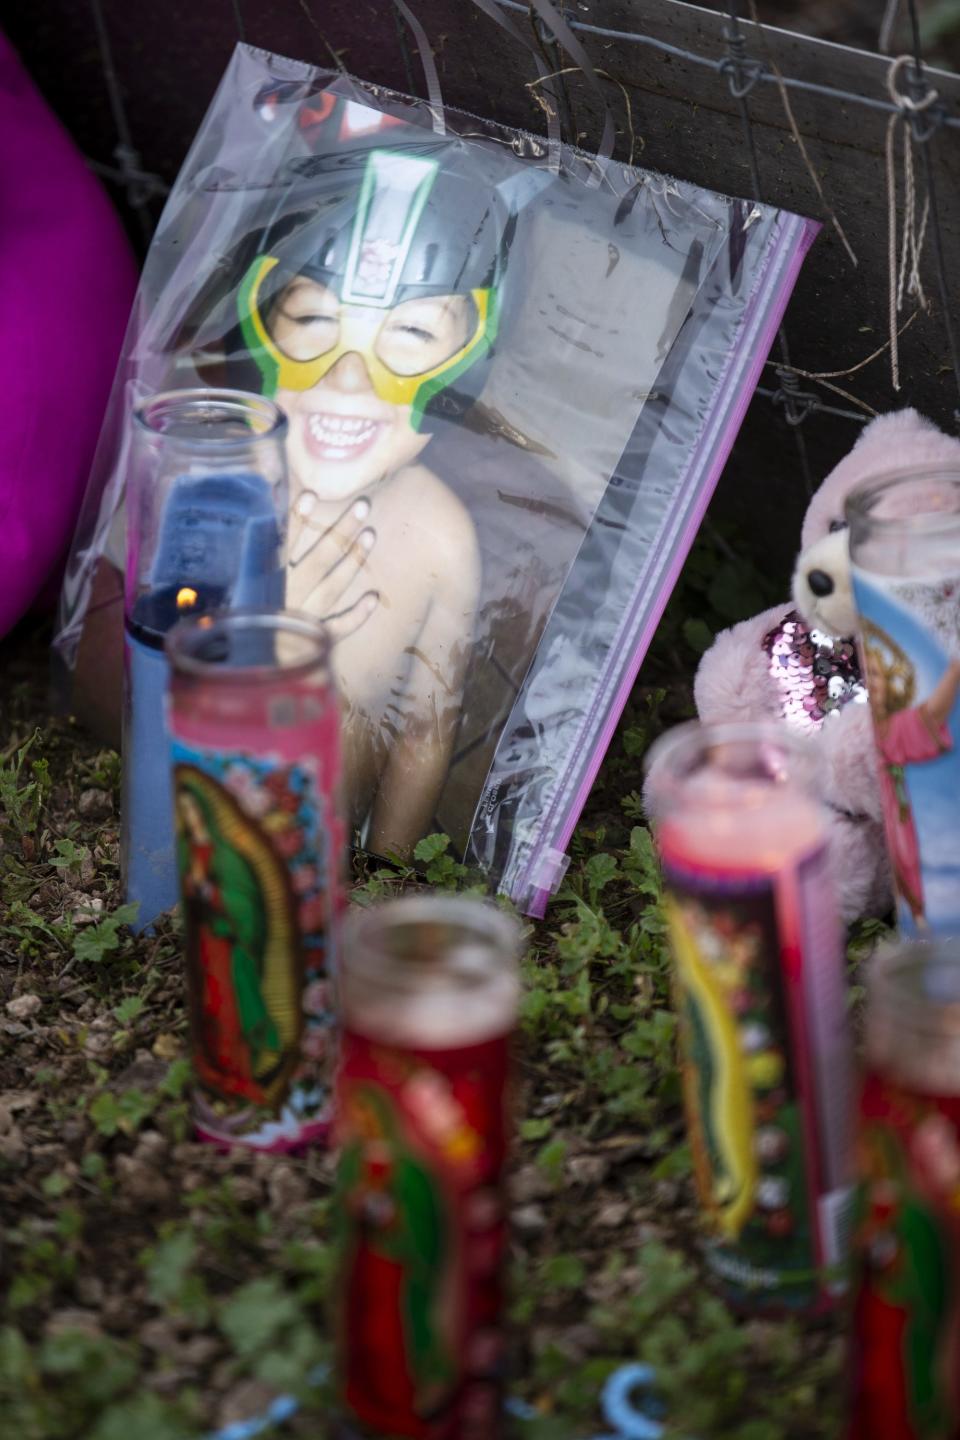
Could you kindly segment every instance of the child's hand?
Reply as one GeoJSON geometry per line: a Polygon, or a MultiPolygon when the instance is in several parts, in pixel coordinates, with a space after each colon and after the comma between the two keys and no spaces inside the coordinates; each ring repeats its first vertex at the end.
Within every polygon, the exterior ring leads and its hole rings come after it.
{"type": "Polygon", "coordinates": [[[364,498],[356,500],[331,524],[319,523],[311,518],[318,505],[310,491],[303,491],[292,515],[287,604],[325,620],[335,640],[342,639],[368,620],[380,602],[378,593],[370,589],[344,609],[340,603],[346,591],[366,562],[376,540],[376,531],[362,523],[370,513],[370,503],[364,498]]]}

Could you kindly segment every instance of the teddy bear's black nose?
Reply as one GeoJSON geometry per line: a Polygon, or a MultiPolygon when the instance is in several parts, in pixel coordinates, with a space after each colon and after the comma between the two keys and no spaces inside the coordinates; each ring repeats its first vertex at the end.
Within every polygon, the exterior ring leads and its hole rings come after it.
{"type": "Polygon", "coordinates": [[[834,582],[830,575],[820,569],[814,569],[808,572],[807,579],[810,589],[815,596],[822,598],[832,593],[834,589],[834,582]]]}

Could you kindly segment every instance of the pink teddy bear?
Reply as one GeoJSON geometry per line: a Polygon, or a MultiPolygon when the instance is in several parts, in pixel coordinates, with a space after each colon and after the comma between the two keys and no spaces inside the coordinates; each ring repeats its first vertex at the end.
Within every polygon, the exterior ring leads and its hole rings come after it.
{"type": "Polygon", "coordinates": [[[801,551],[793,574],[793,603],[774,607],[721,633],[703,657],[695,678],[694,691],[699,718],[706,723],[776,718],[812,736],[822,758],[822,792],[829,808],[832,866],[843,920],[887,913],[893,903],[890,867],[885,841],[872,723],[854,641],[857,619],[851,585],[844,501],[857,486],[883,473],[915,465],[960,466],[960,440],[945,435],[911,408],[880,416],[867,425],[854,446],[826,478],[809,504],[801,534],[801,551]]]}

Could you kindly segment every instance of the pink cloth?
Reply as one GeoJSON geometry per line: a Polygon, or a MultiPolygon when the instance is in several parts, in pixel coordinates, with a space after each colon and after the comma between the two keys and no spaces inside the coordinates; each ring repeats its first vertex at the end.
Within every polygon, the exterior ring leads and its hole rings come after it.
{"type": "Polygon", "coordinates": [[[0,382],[4,411],[0,437],[0,636],[11,627],[58,575],[81,502],[136,285],[136,266],[118,220],[97,179],[30,81],[10,43],[0,34],[0,281],[0,382]]]}
{"type": "Polygon", "coordinates": [[[924,908],[919,849],[915,826],[904,779],[894,773],[898,767],[934,759],[952,748],[952,740],[946,725],[940,725],[934,734],[923,717],[920,707],[893,713],[887,720],[883,736],[876,736],[882,763],[880,769],[881,796],[887,836],[897,888],[915,916],[923,914],[924,908]]]}

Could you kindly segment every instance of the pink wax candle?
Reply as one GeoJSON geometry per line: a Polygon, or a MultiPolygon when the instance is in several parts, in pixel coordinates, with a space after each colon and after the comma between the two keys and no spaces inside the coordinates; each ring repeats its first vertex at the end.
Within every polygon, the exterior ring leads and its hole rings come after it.
{"type": "Polygon", "coordinates": [[[195,1121],[201,1139],[285,1151],[324,1140],[329,1129],[333,1028],[329,983],[342,904],[340,870],[345,839],[338,798],[340,771],[338,709],[329,666],[329,646],[322,627],[307,617],[279,612],[235,612],[181,622],[167,641],[171,670],[168,710],[193,1062],[196,1076],[195,1121]]]}
{"type": "Polygon", "coordinates": [[[707,1259],[733,1303],[767,1309],[815,1309],[826,1306],[843,1287],[844,1238],[852,1178],[850,1044],[846,1021],[842,939],[830,877],[824,814],[809,787],[808,748],[779,725],[703,726],[695,724],[669,732],[650,752],[649,771],[675,969],[687,1128],[708,1239],[707,1259]]]}

